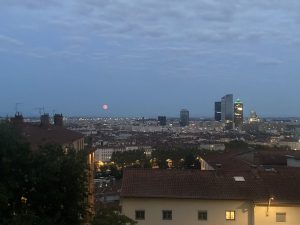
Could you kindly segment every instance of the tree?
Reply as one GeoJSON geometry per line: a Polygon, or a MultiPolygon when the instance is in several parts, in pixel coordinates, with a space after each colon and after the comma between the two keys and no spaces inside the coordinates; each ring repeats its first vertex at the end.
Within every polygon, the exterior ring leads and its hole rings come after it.
{"type": "Polygon", "coordinates": [[[129,218],[124,215],[119,214],[119,212],[112,208],[101,208],[103,209],[99,209],[96,214],[92,223],[92,225],[132,225],[137,224],[135,221],[129,218]]]}
{"type": "Polygon", "coordinates": [[[31,151],[29,144],[22,138],[21,134],[8,123],[0,123],[0,225],[10,224],[21,225],[49,225],[56,224],[61,225],[76,224],[80,225],[85,214],[86,176],[86,158],[82,152],[78,152],[71,150],[66,154],[60,146],[52,145],[41,146],[38,151],[31,151]]]}
{"type": "Polygon", "coordinates": [[[234,140],[232,141],[228,142],[230,143],[225,143],[225,149],[228,150],[244,150],[248,148],[248,144],[246,142],[239,140],[234,140]]]}

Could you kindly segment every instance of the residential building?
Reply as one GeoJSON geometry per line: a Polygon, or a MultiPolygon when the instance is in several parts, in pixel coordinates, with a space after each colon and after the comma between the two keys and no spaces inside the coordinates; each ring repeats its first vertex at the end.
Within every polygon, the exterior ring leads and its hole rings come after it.
{"type": "Polygon", "coordinates": [[[137,221],[139,225],[157,225],[169,223],[175,225],[180,225],[184,224],[193,225],[205,224],[210,225],[225,225],[229,224],[248,225],[268,225],[280,223],[281,224],[294,225],[299,224],[300,218],[300,170],[293,168],[286,168],[279,171],[208,171],[190,170],[128,169],[124,171],[121,194],[121,205],[123,214],[137,221]]]}
{"type": "Polygon", "coordinates": [[[96,149],[95,154],[95,161],[110,162],[111,160],[112,154],[115,152],[122,152],[138,150],[144,151],[144,153],[145,155],[150,157],[152,152],[152,147],[150,146],[121,146],[117,147],[105,147],[96,149]]]}

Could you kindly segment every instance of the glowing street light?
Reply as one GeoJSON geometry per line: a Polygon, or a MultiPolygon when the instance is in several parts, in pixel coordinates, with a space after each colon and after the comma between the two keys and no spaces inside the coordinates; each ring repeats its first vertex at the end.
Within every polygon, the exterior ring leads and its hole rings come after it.
{"type": "Polygon", "coordinates": [[[273,202],[274,198],[275,197],[270,197],[268,201],[267,212],[266,211],[266,216],[269,216],[269,210],[271,203],[272,200],[273,202]]]}

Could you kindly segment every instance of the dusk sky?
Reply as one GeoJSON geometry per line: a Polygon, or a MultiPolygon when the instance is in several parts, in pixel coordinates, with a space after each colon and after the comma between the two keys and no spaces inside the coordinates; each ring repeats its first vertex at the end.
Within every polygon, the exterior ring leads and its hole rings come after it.
{"type": "Polygon", "coordinates": [[[21,103],[18,108],[26,116],[39,115],[36,108],[44,106],[46,111],[50,114],[54,111],[68,116],[75,115],[116,116],[178,116],[181,108],[189,108],[191,116],[213,116],[214,101],[229,93],[234,94],[234,99],[239,98],[245,103],[245,116],[249,115],[250,110],[255,110],[260,116],[300,116],[300,0],[293,0],[0,0],[0,116],[13,115],[15,103],[21,103]],[[104,104],[108,104],[109,109],[106,113],[100,108],[104,104]]]}

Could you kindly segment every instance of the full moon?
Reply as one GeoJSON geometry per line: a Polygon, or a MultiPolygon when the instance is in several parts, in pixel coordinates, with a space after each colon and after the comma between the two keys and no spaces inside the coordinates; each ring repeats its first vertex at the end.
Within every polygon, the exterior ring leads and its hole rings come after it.
{"type": "Polygon", "coordinates": [[[103,104],[102,107],[103,110],[108,110],[108,105],[107,104],[103,104]]]}

